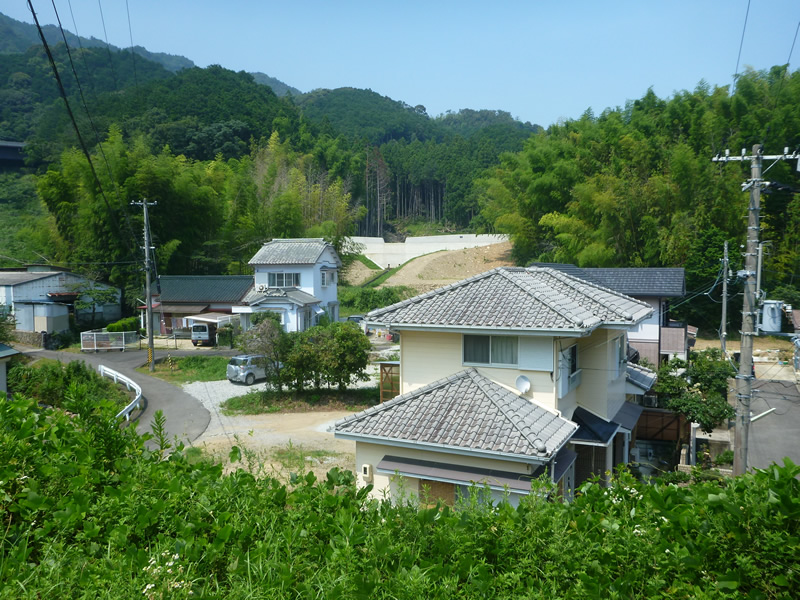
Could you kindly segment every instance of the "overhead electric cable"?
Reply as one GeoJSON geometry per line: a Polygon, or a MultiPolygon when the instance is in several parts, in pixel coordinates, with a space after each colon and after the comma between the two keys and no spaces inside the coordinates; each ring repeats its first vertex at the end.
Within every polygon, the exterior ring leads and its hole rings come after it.
{"type": "Polygon", "coordinates": [[[133,67],[134,79],[134,84],[138,92],[138,77],[137,73],[135,55],[136,55],[133,42],[132,31],[130,16],[129,5],[128,0],[126,0],[126,9],[130,41],[131,54],[131,58],[133,67]]]}
{"type": "Polygon", "coordinates": [[[37,15],[33,7],[31,0],[28,0],[28,5],[37,28],[38,33],[47,56],[62,98],[64,102],[68,115],[75,131],[82,151],[87,160],[94,180],[98,187],[101,196],[109,212],[111,220],[121,237],[116,218],[97,174],[89,152],[78,127],[74,114],[70,106],[66,92],[55,61],[40,25],[37,15]]]}
{"type": "Polygon", "coordinates": [[[110,46],[108,39],[104,17],[103,11],[102,9],[101,0],[98,0],[98,5],[100,13],[106,47],[113,79],[115,91],[118,91],[118,84],[116,74],[114,67],[113,60],[111,53],[110,46]]]}
{"type": "Polygon", "coordinates": [[[745,18],[741,37],[739,50],[737,58],[736,67],[733,83],[733,85],[730,96],[732,97],[735,90],[738,78],[739,68],[743,45],[747,24],[749,14],[750,4],[750,0],[748,1],[745,18]]]}
{"type": "MultiPolygon", "coordinates": [[[[96,144],[99,150],[107,169],[109,178],[113,186],[114,191],[118,201],[122,206],[122,200],[120,196],[118,187],[109,163],[104,151],[97,128],[92,118],[84,95],[82,86],[73,61],[72,55],[60,18],[57,8],[55,4],[55,0],[51,0],[51,2],[64,43],[72,72],[78,88],[81,101],[88,120],[95,135],[96,144]]],[[[136,239],[126,211],[123,208],[123,216],[132,239],[136,239]]]]}

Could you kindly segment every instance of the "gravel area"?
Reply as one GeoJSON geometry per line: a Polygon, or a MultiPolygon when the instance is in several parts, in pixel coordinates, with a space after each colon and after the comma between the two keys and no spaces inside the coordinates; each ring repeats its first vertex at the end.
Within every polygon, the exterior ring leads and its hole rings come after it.
{"type": "MultiPolygon", "coordinates": [[[[261,382],[251,386],[223,381],[193,382],[181,386],[185,392],[198,399],[211,414],[210,422],[205,432],[192,443],[217,459],[225,461],[233,445],[245,450],[251,463],[256,462],[256,470],[275,475],[288,475],[283,465],[275,459],[275,450],[291,446],[309,450],[321,450],[332,454],[319,459],[306,457],[307,469],[313,471],[319,477],[335,466],[350,470],[354,469],[355,442],[336,439],[330,430],[336,421],[353,413],[345,410],[229,416],[222,413],[220,406],[226,399],[264,389],[266,384],[261,382]]],[[[360,382],[355,387],[368,387],[377,385],[378,369],[377,365],[369,365],[370,381],[360,382]]]]}

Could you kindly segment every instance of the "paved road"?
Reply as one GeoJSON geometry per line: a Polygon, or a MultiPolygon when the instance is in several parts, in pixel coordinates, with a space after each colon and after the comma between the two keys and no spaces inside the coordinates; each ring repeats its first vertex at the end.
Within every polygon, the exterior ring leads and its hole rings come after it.
{"type": "MultiPolygon", "coordinates": [[[[147,360],[146,350],[121,352],[86,353],[59,352],[16,346],[23,354],[57,359],[66,364],[75,360],[82,360],[96,369],[102,364],[129,377],[140,385],[147,403],[143,412],[139,415],[137,428],[140,433],[149,432],[153,416],[157,410],[161,410],[166,418],[166,428],[170,439],[177,438],[185,443],[191,443],[205,431],[210,421],[210,413],[198,400],[178,387],[159,379],[135,371],[136,367],[143,365],[147,360]]],[[[164,358],[169,354],[173,356],[185,356],[202,352],[228,356],[236,354],[236,350],[155,350],[155,359],[164,358]]]]}
{"type": "Polygon", "coordinates": [[[774,462],[782,463],[784,457],[788,457],[796,464],[800,464],[800,443],[798,443],[798,432],[800,432],[800,393],[794,381],[786,381],[774,380],[770,381],[756,380],[753,386],[754,393],[751,408],[754,417],[774,408],[774,411],[760,418],[751,424],[749,436],[748,467],[765,468],[774,462]]]}

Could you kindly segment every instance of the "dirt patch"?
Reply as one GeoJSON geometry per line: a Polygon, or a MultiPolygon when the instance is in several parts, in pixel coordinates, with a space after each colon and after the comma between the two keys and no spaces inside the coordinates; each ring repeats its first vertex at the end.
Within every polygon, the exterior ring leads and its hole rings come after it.
{"type": "Polygon", "coordinates": [[[354,260],[341,275],[348,285],[355,286],[359,286],[376,276],[380,271],[371,269],[358,260],[354,260]]]}
{"type": "Polygon", "coordinates": [[[429,291],[484,272],[500,266],[514,266],[511,256],[511,242],[504,242],[487,246],[467,249],[444,251],[422,256],[409,262],[383,284],[389,286],[408,286],[420,292],[429,291]]]}

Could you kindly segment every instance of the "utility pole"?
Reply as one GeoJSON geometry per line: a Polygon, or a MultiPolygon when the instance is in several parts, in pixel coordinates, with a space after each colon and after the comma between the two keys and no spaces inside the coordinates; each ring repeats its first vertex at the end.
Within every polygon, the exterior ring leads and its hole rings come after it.
{"type": "Polygon", "coordinates": [[[727,239],[724,243],[723,270],[723,295],[721,325],[721,346],[723,358],[727,358],[726,340],[727,334],[727,310],[728,288],[728,274],[729,268],[728,247],[728,243],[727,239]]]}
{"type": "Polygon", "coordinates": [[[750,190],[750,199],[748,213],[747,242],[744,254],[745,260],[745,269],[737,274],[744,279],[744,290],[739,373],[736,377],[736,409],[737,413],[735,435],[734,466],[733,471],[734,475],[741,475],[748,470],[748,442],[751,417],[752,382],[754,378],[753,355],[753,337],[758,335],[756,287],[759,279],[759,260],[760,204],[761,188],[767,183],[762,180],[762,163],[764,159],[775,160],[799,159],[797,152],[789,154],[787,147],[781,155],[763,155],[761,144],[755,144],[752,149],[752,156],[746,156],[744,148],[740,156],[731,156],[727,150],[724,156],[717,155],[711,159],[715,162],[749,161],[751,166],[751,177],[742,187],[742,191],[750,190]]]}
{"type": "Polygon", "coordinates": [[[148,338],[148,357],[149,371],[154,372],[154,335],[152,323],[151,267],[150,252],[152,250],[150,238],[150,230],[148,206],[153,206],[157,204],[156,202],[148,203],[146,199],[141,202],[131,202],[132,205],[143,206],[144,224],[144,239],[145,271],[146,316],[146,327],[148,338]]]}

